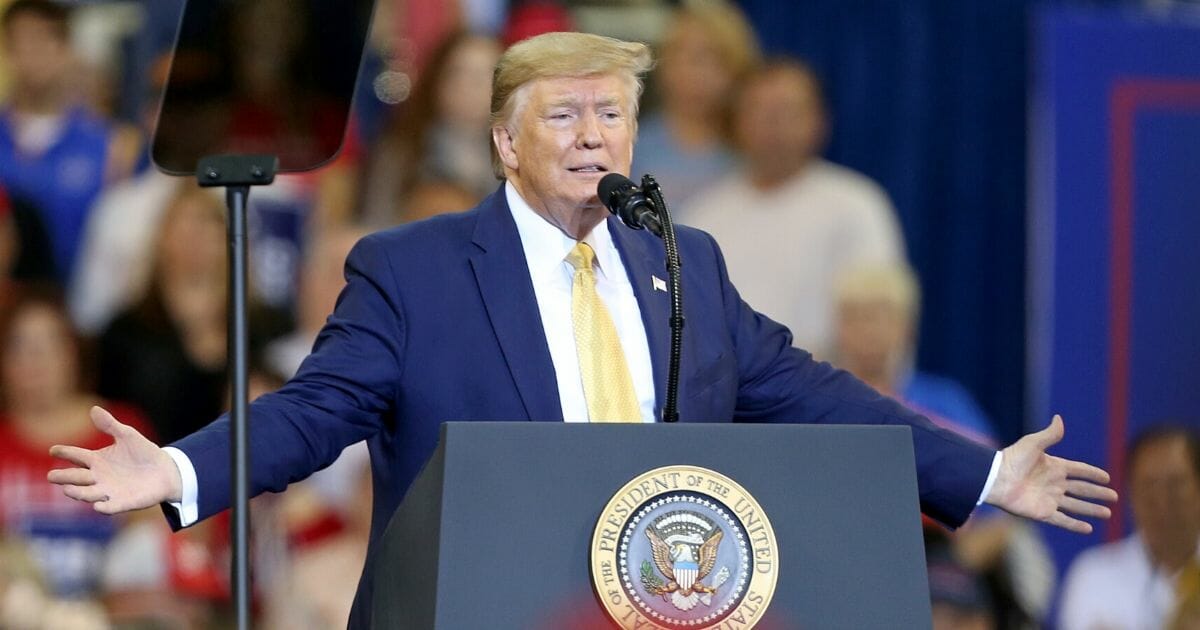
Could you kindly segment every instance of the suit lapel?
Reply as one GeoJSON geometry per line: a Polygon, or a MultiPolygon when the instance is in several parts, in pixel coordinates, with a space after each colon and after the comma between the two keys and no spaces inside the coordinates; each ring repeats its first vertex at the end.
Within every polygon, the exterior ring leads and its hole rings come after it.
{"type": "Polygon", "coordinates": [[[666,280],[665,254],[658,240],[647,232],[628,229],[611,216],[607,221],[614,241],[620,254],[638,303],[650,351],[655,389],[655,417],[661,419],[661,412],[665,399],[670,346],[670,301],[668,292],[654,288],[654,278],[666,280]]]}
{"type": "Polygon", "coordinates": [[[471,257],[471,263],[487,313],[522,401],[530,419],[542,421],[563,421],[556,379],[531,279],[519,236],[501,187],[481,205],[473,241],[479,249],[471,257]]]}

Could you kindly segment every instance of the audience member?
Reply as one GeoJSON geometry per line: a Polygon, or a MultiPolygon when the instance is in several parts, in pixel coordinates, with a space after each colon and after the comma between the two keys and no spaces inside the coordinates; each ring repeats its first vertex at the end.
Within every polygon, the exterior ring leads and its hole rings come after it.
{"type": "Polygon", "coordinates": [[[1084,551],[1073,562],[1066,576],[1059,619],[1062,630],[1091,630],[1103,628],[1163,628],[1172,618],[1178,605],[1183,604],[1181,615],[1189,619],[1195,612],[1188,604],[1192,594],[1176,597],[1183,578],[1195,572],[1200,561],[1200,438],[1193,430],[1180,426],[1165,425],[1145,430],[1132,442],[1128,455],[1128,493],[1133,516],[1134,532],[1125,539],[1084,551]]]}
{"type": "Polygon", "coordinates": [[[0,628],[7,630],[34,630],[39,627],[44,611],[49,599],[41,573],[24,545],[15,538],[7,537],[0,531],[0,628]]]}
{"type": "Polygon", "coordinates": [[[221,202],[201,188],[182,187],[167,208],[154,246],[155,259],[146,295],[136,304],[119,315],[99,338],[99,390],[102,395],[132,402],[145,410],[157,434],[165,440],[181,438],[205,425],[224,408],[226,353],[227,285],[224,208],[221,202]]]}
{"type": "Polygon", "coordinates": [[[15,244],[9,274],[11,278],[19,283],[55,284],[59,282],[50,238],[40,209],[26,199],[18,197],[9,197],[10,218],[15,244]]]}
{"type": "Polygon", "coordinates": [[[497,187],[488,146],[491,74],[500,53],[499,45],[491,38],[460,32],[447,38],[436,51],[406,107],[400,110],[389,131],[376,149],[364,186],[364,220],[375,225],[388,225],[410,220],[426,212],[411,200],[413,191],[425,182],[439,182],[457,187],[473,196],[471,202],[459,209],[466,209],[497,187]]]}
{"type": "Polygon", "coordinates": [[[467,190],[456,184],[450,182],[434,180],[426,180],[416,184],[407,197],[406,209],[403,221],[415,221],[443,214],[468,210],[479,200],[477,193],[467,190]]]}
{"type": "Polygon", "coordinates": [[[550,32],[566,32],[578,30],[576,23],[571,13],[560,0],[523,0],[513,2],[506,21],[501,30],[501,43],[506,48],[519,41],[550,32]]]}
{"type": "Polygon", "coordinates": [[[906,265],[866,263],[849,268],[837,278],[834,288],[835,309],[833,361],[882,393],[889,395],[928,415],[933,421],[983,443],[995,444],[999,441],[991,424],[967,389],[953,380],[919,371],[915,367],[916,340],[920,306],[920,289],[916,276],[906,265]]]}
{"type": "Polygon", "coordinates": [[[347,226],[335,228],[314,237],[304,257],[299,284],[299,295],[295,330],[290,334],[273,341],[266,348],[267,365],[278,374],[288,379],[295,374],[304,358],[308,355],[316,338],[327,318],[332,312],[338,296],[345,284],[343,269],[346,257],[355,243],[367,233],[365,229],[347,226]]]}
{"type": "Polygon", "coordinates": [[[10,100],[0,112],[0,181],[12,196],[29,201],[37,207],[49,236],[58,279],[65,283],[72,270],[89,208],[106,180],[118,179],[126,174],[114,158],[111,127],[78,104],[70,82],[73,57],[68,38],[68,7],[50,0],[14,0],[0,19],[8,62],[12,68],[13,87],[10,100]]]}
{"type": "MultiPolygon", "coordinates": [[[[905,265],[865,264],[852,266],[838,277],[835,287],[835,344],[831,359],[879,391],[893,397],[930,418],[933,422],[984,444],[995,445],[999,441],[992,426],[969,392],[955,381],[915,370],[916,332],[919,318],[920,288],[914,273],[905,265]]],[[[1000,628],[1024,627],[1046,614],[1054,586],[1054,565],[1037,529],[1002,512],[983,508],[951,538],[959,561],[988,581],[1000,628]]]]}
{"type": "Polygon", "coordinates": [[[896,262],[903,260],[903,245],[896,218],[884,191],[866,177],[821,159],[818,154],[825,137],[827,126],[819,81],[810,69],[796,61],[777,61],[752,74],[743,85],[734,108],[734,134],[745,163],[743,168],[700,193],[686,215],[692,224],[713,234],[724,250],[731,279],[739,289],[743,298],[764,314],[790,327],[797,345],[824,357],[832,345],[833,285],[837,276],[847,267],[867,261],[896,262]]]}
{"type": "Polygon", "coordinates": [[[103,331],[116,315],[136,303],[146,292],[153,256],[153,241],[158,232],[162,216],[172,199],[184,188],[197,188],[195,181],[172,177],[152,168],[115,186],[103,193],[97,202],[89,220],[75,273],[69,288],[69,306],[74,323],[82,333],[94,336],[103,331]]]}
{"type": "MultiPolygon", "coordinates": [[[[196,187],[196,183],[169,176],[151,167],[126,180],[117,183],[102,193],[91,210],[81,245],[78,260],[69,286],[68,303],[73,321],[82,333],[92,336],[101,333],[116,315],[136,302],[145,292],[152,260],[153,243],[163,212],[182,186],[196,187]]],[[[167,59],[163,57],[150,76],[152,96],[144,102],[140,120],[142,131],[147,137],[153,135],[160,104],[167,59]]]]}
{"type": "Polygon", "coordinates": [[[268,628],[308,628],[314,630],[345,628],[354,597],[359,570],[365,558],[371,523],[372,487],[370,468],[363,459],[346,494],[350,504],[344,525],[338,532],[306,544],[298,544],[294,547],[287,570],[269,600],[268,628]]]}
{"type": "MultiPolygon", "coordinates": [[[[83,386],[79,343],[61,303],[51,290],[27,288],[19,295],[0,324],[0,391],[4,405],[0,415],[0,531],[27,543],[52,596],[86,597],[95,593],[101,556],[118,528],[118,521],[53,491],[45,478],[50,470],[61,466],[47,453],[50,446],[65,439],[91,444],[91,448],[102,448],[112,440],[90,423],[88,409],[102,401],[83,386]]],[[[146,428],[138,411],[118,403],[139,427],[146,428]]]]}
{"type": "Polygon", "coordinates": [[[735,85],[761,61],[757,41],[744,15],[733,5],[723,0],[695,0],[685,3],[672,15],[660,45],[659,63],[654,77],[661,101],[661,110],[641,120],[631,171],[635,174],[652,173],[668,196],[668,201],[681,210],[675,218],[682,223],[689,223],[685,213],[694,195],[730,171],[735,165],[734,153],[729,145],[730,109],[735,85]]]}
{"type": "Polygon", "coordinates": [[[953,548],[944,543],[927,545],[927,565],[932,611],[932,630],[992,630],[998,627],[992,599],[982,578],[953,556],[953,548]]]}
{"type": "Polygon", "coordinates": [[[123,179],[149,166],[148,135],[144,134],[136,119],[122,119],[118,101],[122,98],[121,72],[118,59],[129,52],[126,39],[140,26],[128,2],[84,2],[73,4],[70,20],[72,57],[70,84],[73,100],[105,121],[110,131],[108,153],[109,183],[123,179]]]}
{"type": "Polygon", "coordinates": [[[196,531],[189,530],[174,536],[153,514],[144,518],[136,518],[115,537],[101,566],[103,601],[116,627],[192,630],[209,627],[214,617],[214,603],[228,599],[227,568],[221,555],[229,550],[215,535],[225,524],[219,520],[196,531]]]}

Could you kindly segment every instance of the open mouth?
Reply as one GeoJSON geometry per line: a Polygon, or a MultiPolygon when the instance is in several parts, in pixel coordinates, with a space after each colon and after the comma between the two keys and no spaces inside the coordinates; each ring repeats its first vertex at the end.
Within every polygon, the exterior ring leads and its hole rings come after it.
{"type": "Polygon", "coordinates": [[[602,165],[596,164],[590,164],[568,168],[569,171],[577,173],[607,173],[608,169],[602,165]]]}

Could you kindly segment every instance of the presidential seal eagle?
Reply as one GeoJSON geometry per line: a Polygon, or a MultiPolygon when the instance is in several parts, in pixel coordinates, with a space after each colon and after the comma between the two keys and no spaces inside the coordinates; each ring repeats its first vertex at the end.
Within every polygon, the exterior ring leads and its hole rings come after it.
{"type": "Polygon", "coordinates": [[[710,606],[711,595],[728,578],[728,570],[723,568],[710,586],[702,582],[711,572],[716,563],[718,549],[724,533],[719,527],[704,541],[694,534],[695,538],[682,536],[671,536],[669,540],[664,540],[652,526],[644,530],[651,544],[652,557],[656,568],[667,580],[665,584],[651,575],[643,568],[643,584],[650,594],[661,596],[681,610],[691,610],[698,601],[710,606]]]}

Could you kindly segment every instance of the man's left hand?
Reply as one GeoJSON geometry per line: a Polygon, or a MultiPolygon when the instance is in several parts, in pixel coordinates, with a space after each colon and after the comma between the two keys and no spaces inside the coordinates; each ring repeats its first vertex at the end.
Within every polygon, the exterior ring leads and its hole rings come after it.
{"type": "Polygon", "coordinates": [[[1110,517],[1111,509],[1097,502],[1116,502],[1117,492],[1106,486],[1110,481],[1108,473],[1098,467],[1049,455],[1046,450],[1063,439],[1064,428],[1061,416],[1055,415],[1050,425],[1041,431],[1027,435],[1004,450],[1000,471],[986,499],[989,503],[1016,515],[1051,524],[1077,533],[1088,534],[1092,532],[1092,525],[1071,515],[1106,519],[1110,517]]]}

